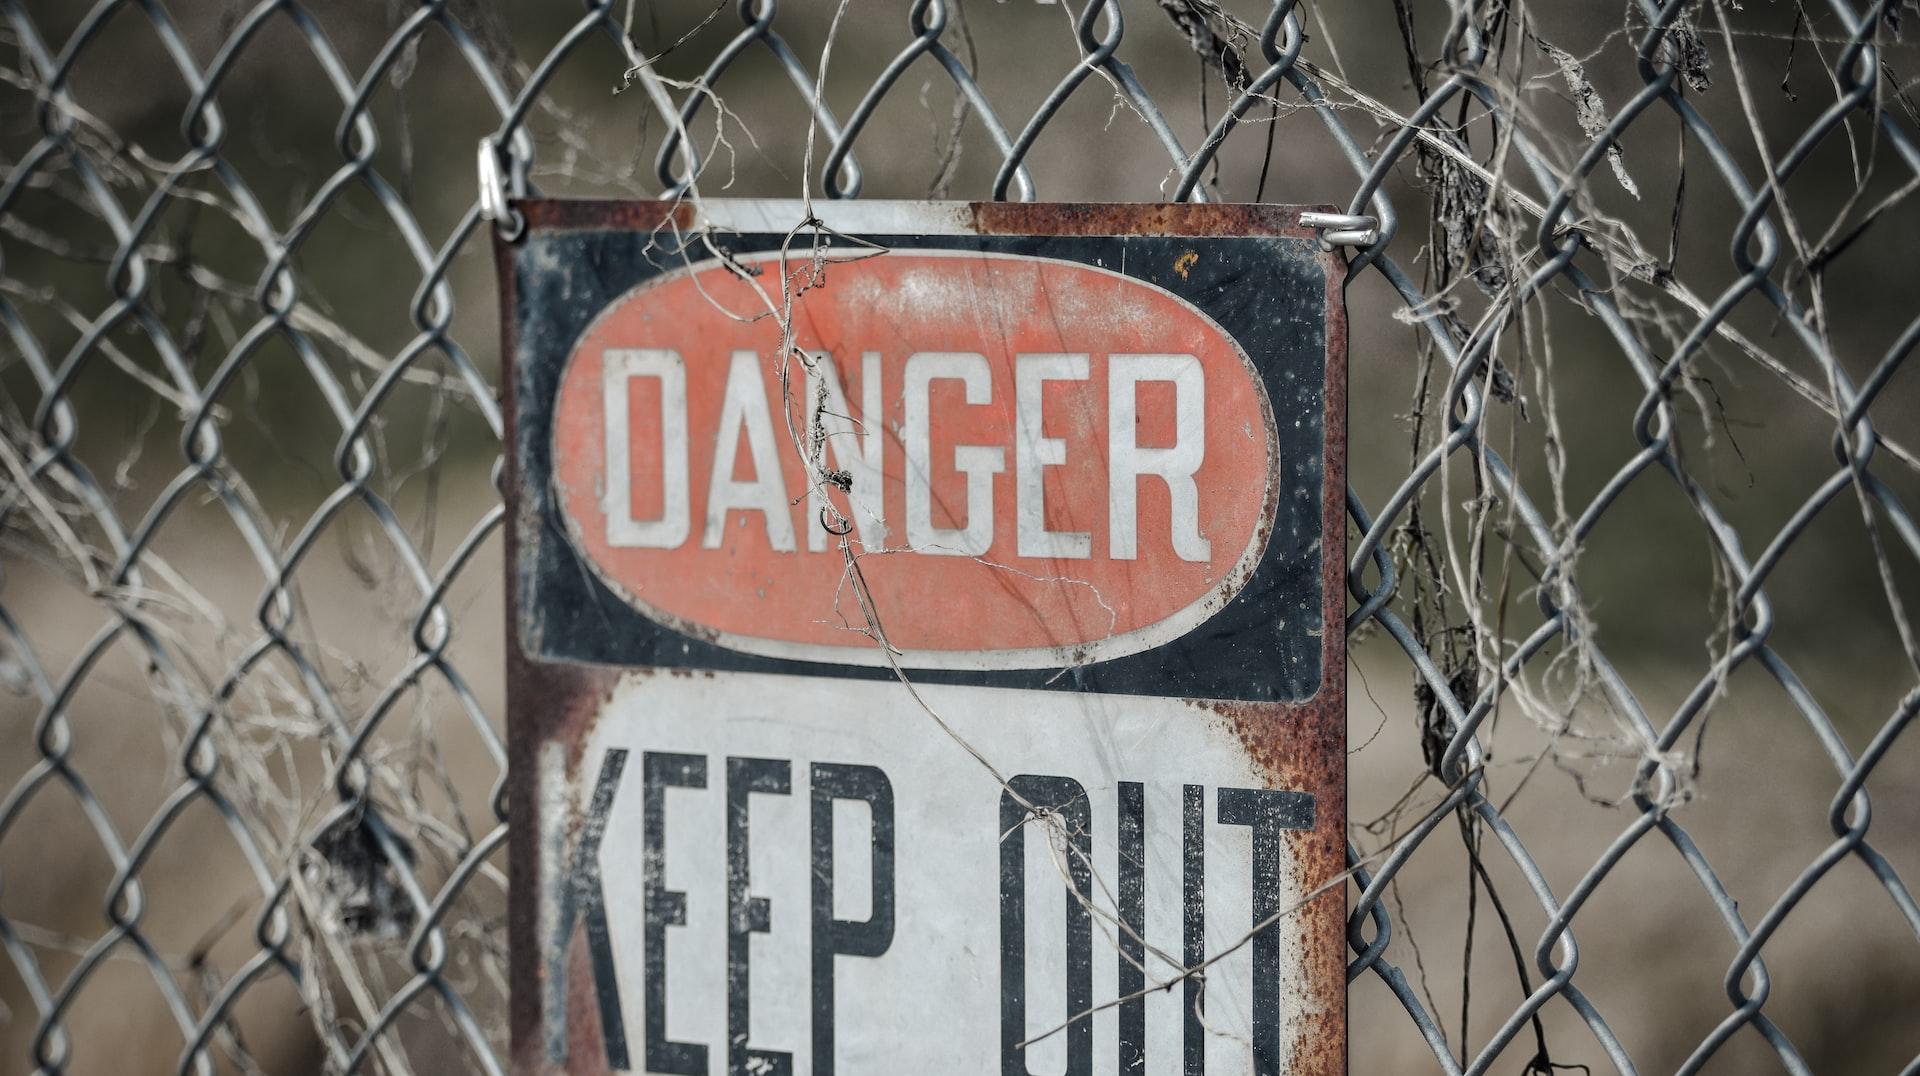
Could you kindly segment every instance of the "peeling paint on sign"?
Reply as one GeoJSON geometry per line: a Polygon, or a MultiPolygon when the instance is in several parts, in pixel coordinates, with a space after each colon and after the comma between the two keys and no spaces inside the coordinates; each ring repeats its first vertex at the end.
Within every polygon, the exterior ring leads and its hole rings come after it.
{"type": "Polygon", "coordinates": [[[557,507],[580,557],[612,591],[659,624],[747,653],[820,662],[884,665],[887,657],[865,633],[837,540],[815,521],[831,489],[810,490],[790,429],[836,478],[855,556],[873,553],[862,574],[901,664],[911,668],[1054,668],[1141,652],[1185,635],[1239,592],[1264,551],[1278,477],[1274,421],[1250,360],[1218,324],[1173,294],[1115,272],[1044,257],[940,250],[891,252],[833,264],[792,302],[793,342],[806,360],[781,363],[781,335],[764,320],[739,320],[722,312],[754,309],[759,274],[779,273],[778,254],[741,255],[658,276],[624,294],[595,319],[567,359],[554,406],[552,458],[557,507]]]}
{"type": "Polygon", "coordinates": [[[1330,1073],[1344,1070],[1344,602],[1342,592],[1345,342],[1338,265],[1289,207],[836,203],[814,209],[839,236],[818,250],[798,203],[524,203],[526,237],[499,248],[508,347],[513,1050],[516,1072],[959,1072],[1330,1073]]]}

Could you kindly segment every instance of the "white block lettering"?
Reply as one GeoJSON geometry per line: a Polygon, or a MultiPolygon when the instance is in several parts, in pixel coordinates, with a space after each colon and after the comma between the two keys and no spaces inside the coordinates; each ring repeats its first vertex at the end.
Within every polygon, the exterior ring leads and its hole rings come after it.
{"type": "Polygon", "coordinates": [[[909,545],[917,552],[946,555],[979,556],[986,553],[994,536],[992,477],[1005,469],[1005,448],[976,445],[956,445],[953,452],[953,467],[966,476],[965,526],[955,529],[935,527],[932,521],[930,398],[931,381],[956,378],[965,384],[965,401],[972,406],[992,402],[991,367],[982,354],[959,352],[920,352],[909,357],[905,366],[903,439],[906,457],[905,491],[909,545]]]}
{"type": "MultiPolygon", "coordinates": [[[[830,353],[816,354],[814,368],[807,374],[807,438],[812,438],[816,414],[823,437],[821,467],[836,467],[851,475],[850,506],[861,544],[870,551],[884,548],[888,534],[884,519],[883,488],[884,438],[880,352],[865,352],[862,357],[861,391],[862,405],[857,422],[852,417],[837,369],[830,353]]],[[[824,551],[827,535],[818,522],[826,498],[818,487],[809,491],[809,515],[806,527],[809,551],[824,551]]]]}
{"type": "Polygon", "coordinates": [[[1088,379],[1089,355],[1083,354],[1020,354],[1015,357],[1016,424],[1015,445],[1017,552],[1023,557],[1087,559],[1091,554],[1090,532],[1046,530],[1043,471],[1046,466],[1065,464],[1067,452],[1065,439],[1044,436],[1043,394],[1045,381],[1088,379]]]}
{"type": "Polygon", "coordinates": [[[1205,380],[1199,359],[1188,354],[1115,354],[1109,357],[1109,536],[1112,559],[1137,559],[1137,490],[1139,477],[1150,474],[1164,480],[1170,493],[1170,542],[1179,558],[1192,562],[1210,561],[1210,542],[1200,532],[1197,485],[1193,477],[1205,458],[1205,380]],[[1137,385],[1143,381],[1169,381],[1175,386],[1175,443],[1170,448],[1144,448],[1137,445],[1137,385]]]}
{"type": "Polygon", "coordinates": [[[734,510],[761,513],[771,549],[787,553],[796,550],[794,529],[758,356],[753,351],[735,350],[732,355],[716,437],[714,459],[706,505],[703,547],[711,549],[721,547],[728,512],[734,510]],[[750,480],[736,481],[733,477],[741,431],[745,431],[754,474],[750,480]]]}
{"type": "Polygon", "coordinates": [[[691,529],[690,514],[686,371],[680,353],[665,349],[606,349],[602,354],[602,392],[604,427],[605,487],[601,492],[601,506],[605,520],[607,545],[617,548],[676,548],[686,541],[691,529]],[[661,491],[662,509],[659,519],[639,520],[632,515],[631,420],[629,413],[629,381],[644,377],[657,379],[660,384],[661,491]]]}

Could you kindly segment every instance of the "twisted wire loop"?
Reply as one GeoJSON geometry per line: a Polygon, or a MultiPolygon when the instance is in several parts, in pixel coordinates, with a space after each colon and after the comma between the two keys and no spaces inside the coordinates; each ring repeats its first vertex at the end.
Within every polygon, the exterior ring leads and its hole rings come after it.
{"type": "Polygon", "coordinates": [[[1917,939],[1920,904],[1871,831],[1869,784],[1920,711],[1916,685],[1857,750],[1771,640],[1779,617],[1766,585],[1819,519],[1854,505],[1883,558],[1920,559],[1920,529],[1898,493],[1920,464],[1875,409],[1920,341],[1917,315],[1859,377],[1804,297],[1784,189],[1819,159],[1845,150],[1920,183],[1913,114],[1886,101],[1898,3],[1829,1],[1820,25],[1835,97],[1776,154],[1734,141],[1699,111],[1701,27],[1726,16],[1713,2],[1633,0],[1636,90],[1623,106],[1585,118],[1570,155],[1502,84],[1493,35],[1512,14],[1502,0],[1454,0],[1410,114],[1371,109],[1379,130],[1355,130],[1357,95],[1309,55],[1308,7],[1274,0],[1257,28],[1195,3],[1088,0],[1054,28],[1044,99],[1015,129],[988,62],[1015,43],[986,39],[979,62],[955,52],[959,0],[903,1],[906,43],[832,66],[872,72],[843,124],[818,83],[830,56],[804,57],[789,41],[827,35],[840,6],[739,0],[697,79],[675,82],[637,47],[633,4],[584,2],[532,64],[514,58],[527,35],[448,0],[399,5],[376,48],[340,48],[306,2],[263,0],[214,27],[167,0],[95,0],[60,41],[26,0],[0,0],[26,137],[0,159],[0,373],[8,378],[0,537],[21,536],[84,583],[92,634],[70,643],[0,559],[0,686],[33,717],[0,800],[0,983],[26,1033],[7,1069],[73,1073],[90,989],[135,967],[175,1028],[179,1073],[246,1067],[248,1000],[277,980],[300,993],[329,1070],[408,1072],[449,1041],[466,1071],[503,1072],[502,875],[508,766],[493,692],[468,682],[454,644],[461,581],[488,575],[504,511],[487,495],[451,551],[437,554],[393,481],[393,427],[457,407],[496,448],[503,429],[491,365],[468,350],[490,300],[456,272],[520,226],[510,199],[536,193],[550,123],[570,148],[563,70],[615,82],[622,54],[660,133],[652,171],[668,197],[702,193],[701,123],[751,125],[757,98],[797,93],[825,152],[809,157],[824,197],[857,198],[880,154],[874,132],[882,103],[941,78],[995,156],[983,196],[1062,197],[1028,161],[1075,94],[1105,92],[1167,152],[1174,200],[1212,200],[1223,147],[1269,135],[1259,110],[1309,113],[1353,175],[1339,211],[1316,217],[1330,243],[1350,245],[1349,283],[1371,270],[1438,363],[1440,428],[1383,499],[1350,491],[1349,635],[1374,634],[1402,652],[1433,715],[1426,761],[1443,790],[1382,850],[1350,844],[1349,980],[1381,983],[1444,1073],[1486,1073],[1504,1058],[1551,1071],[1541,1014],[1559,1005],[1591,1041],[1554,1050],[1633,1074],[1633,1047],[1579,983],[1575,921],[1637,848],[1669,848],[1726,933],[1725,1010],[1677,1066],[1700,1072],[1743,1032],[1792,1073],[1811,1065],[1772,1013],[1767,947],[1822,882],[1853,859],[1917,939]],[[1833,767],[1829,844],[1779,892],[1736,895],[1685,824],[1688,774],[1677,760],[1738,673],[1771,683],[1833,767]],[[1655,713],[1590,625],[1576,554],[1648,484],[1670,487],[1698,520],[1724,584],[1725,641],[1670,713],[1655,713]],[[1596,696],[1637,748],[1618,833],[1577,877],[1553,879],[1487,786],[1494,720],[1529,675],[1576,651],[1596,696]],[[1484,834],[1545,925],[1513,946],[1524,990],[1492,1031],[1452,1039],[1423,982],[1398,963],[1389,895],[1450,816],[1484,834]],[[1589,319],[1642,395],[1630,421],[1634,450],[1582,503],[1548,504],[1495,444],[1490,419],[1513,394],[1499,352],[1551,299],[1589,319]],[[1731,341],[1832,423],[1832,466],[1759,542],[1682,457],[1683,410],[1711,343],[1731,341]],[[1468,470],[1533,572],[1538,611],[1467,678],[1403,597],[1418,565],[1399,554],[1423,504],[1468,470]],[[1719,293],[1696,299],[1609,233],[1588,181],[1617,157],[1626,132],[1674,124],[1736,220],[1719,293]],[[381,103],[431,48],[447,54],[488,111],[474,196],[450,222],[429,224],[397,157],[420,140],[381,103]],[[1459,180],[1515,246],[1475,323],[1404,267],[1424,250],[1401,238],[1392,177],[1409,166],[1459,180]],[[289,44],[320,73],[299,90],[334,116],[329,159],[276,224],[283,195],[228,108],[248,58],[289,44]],[[155,860],[222,840],[243,866],[247,937],[195,955],[191,976],[157,934],[155,860]],[[351,672],[309,606],[312,581],[342,542],[376,548],[399,580],[381,599],[407,626],[393,670],[351,672]],[[345,217],[394,239],[416,278],[400,338],[378,348],[346,332],[319,272],[328,227],[345,217]],[[129,824],[77,718],[116,655],[133,657],[147,677],[126,717],[169,729],[159,803],[129,824]],[[136,152],[79,95],[80,70],[113,59],[130,32],[153,47],[186,96],[175,159],[136,152]],[[50,810],[109,868],[90,896],[106,922],[99,935],[61,944],[14,905],[28,830],[50,810]],[[222,570],[257,587],[258,598],[209,659],[176,624],[182,580],[159,546],[205,510],[231,528],[246,556],[222,570]],[[1242,66],[1190,151],[1123,51],[1169,13],[1203,59],[1230,51],[1242,66]],[[480,833],[391,765],[395,738],[429,695],[478,744],[490,791],[480,833]],[[118,373],[179,416],[178,467],[130,509],[127,473],[97,474],[87,460],[114,430],[87,387],[118,373]],[[235,420],[266,376],[284,380],[332,446],[324,495],[285,514],[288,463],[232,447],[235,420]],[[274,778],[241,750],[242,712],[267,684],[289,713],[276,727],[309,750],[296,811],[262,805],[274,778]],[[218,214],[257,254],[257,278],[238,287],[179,247],[169,222],[184,212],[218,214]],[[86,261],[103,290],[94,309],[65,307],[58,284],[15,276],[45,253],[86,261]],[[216,296],[225,344],[177,312],[178,277],[216,296]],[[105,245],[36,219],[43,196],[94,222],[105,245]],[[1656,334],[1635,288],[1653,288],[1691,311],[1656,334]],[[1471,109],[1500,143],[1501,160],[1482,165],[1461,138],[1471,109]],[[1743,335],[1757,308],[1794,357],[1790,368],[1743,335]],[[773,58],[776,78],[754,82],[734,66],[756,48],[773,58]]]}

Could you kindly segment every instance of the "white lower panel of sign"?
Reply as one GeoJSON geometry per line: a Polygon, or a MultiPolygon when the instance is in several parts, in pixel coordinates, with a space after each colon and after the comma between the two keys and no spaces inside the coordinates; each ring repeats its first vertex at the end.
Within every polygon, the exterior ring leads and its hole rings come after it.
{"type": "Polygon", "coordinates": [[[1255,917],[1294,907],[1304,896],[1292,836],[1315,825],[1312,796],[1268,788],[1233,735],[1205,710],[1176,699],[919,685],[925,708],[899,683],[763,675],[648,672],[625,675],[605,702],[569,782],[565,747],[550,744],[542,787],[569,800],[550,812],[541,883],[549,1042],[563,1027],[569,948],[586,944],[597,964],[610,1059],[633,1071],[793,1074],[1193,1072],[1186,1059],[1202,1050],[1207,1074],[1285,1072],[1311,1003],[1298,928],[1285,922],[1258,941],[1255,917]],[[1206,961],[1190,988],[1181,969],[1206,961]]]}

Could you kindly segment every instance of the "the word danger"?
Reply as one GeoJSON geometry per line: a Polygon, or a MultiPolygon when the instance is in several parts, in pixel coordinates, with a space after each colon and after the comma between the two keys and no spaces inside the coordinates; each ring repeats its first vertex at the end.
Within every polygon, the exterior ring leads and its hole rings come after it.
{"type": "MultiPolygon", "coordinates": [[[[835,984],[850,960],[882,961],[892,955],[897,924],[912,917],[998,921],[997,946],[972,958],[990,963],[998,994],[997,1060],[1005,1076],[1029,1075],[1029,976],[1030,827],[1052,826],[1064,915],[1053,928],[1060,975],[1048,986],[1055,1008],[1073,1015],[1093,1012],[1095,961],[1114,963],[1118,1015],[1111,1052],[1122,1073],[1206,1072],[1207,975],[1192,975],[1178,982],[1183,1018],[1176,1051],[1151,1057],[1145,1025],[1150,947],[1196,969],[1208,964],[1208,872],[1242,872],[1235,885],[1251,889],[1250,920],[1235,927],[1251,934],[1251,974],[1238,986],[1251,999],[1250,1071],[1278,1074],[1282,1063],[1282,933],[1274,924],[1285,908],[1288,833],[1315,827],[1315,797],[1309,792],[1180,784],[1177,844],[1148,847],[1147,784],[1120,780],[1111,816],[1097,817],[1086,787],[1072,776],[1031,773],[1010,778],[989,810],[953,822],[986,826],[985,840],[961,840],[951,833],[902,834],[895,825],[900,794],[887,772],[873,765],[613,748],[603,754],[553,930],[551,981],[560,980],[576,933],[589,951],[604,1055],[613,1070],[729,1076],[788,1076],[796,1071],[794,1052],[755,1039],[755,937],[794,930],[806,934],[810,1073],[834,1074],[839,1036],[913,1036],[922,1033],[884,1012],[845,1012],[835,984]],[[899,898],[900,848],[907,840],[998,850],[992,859],[963,866],[997,877],[997,908],[912,908],[899,898]],[[697,809],[699,798],[717,799],[725,817],[721,869],[699,886],[672,887],[667,880],[676,864],[666,836],[673,816],[697,809]],[[725,984],[725,1039],[697,1040],[668,1019],[678,975],[725,984]],[[1158,856],[1175,860],[1181,888],[1178,935],[1154,936],[1146,919],[1146,880],[1158,856]],[[769,841],[802,842],[799,856],[760,856],[805,871],[805,907],[781,908],[761,893],[787,882],[756,873],[754,846],[769,841]],[[723,904],[724,944],[692,953],[684,929],[701,901],[723,904]],[[1209,811],[1217,825],[1247,829],[1249,856],[1237,863],[1207,862],[1209,811]],[[850,919],[835,912],[836,876],[852,865],[867,878],[865,915],[850,919]],[[756,819],[773,798],[804,800],[805,829],[771,827],[756,819]],[[639,890],[609,890],[608,857],[639,861],[639,890]],[[856,839],[843,843],[835,807],[857,802],[867,823],[856,839]],[[1095,885],[1095,836],[1117,845],[1116,875],[1095,885]],[[611,824],[628,796],[641,799],[638,834],[611,824]],[[1114,922],[1095,930],[1095,895],[1110,885],[1114,922]]],[[[1094,1021],[1082,1018],[1063,1027],[1066,1076],[1093,1076],[1094,1021]]],[[[953,997],[956,1016],[979,998],[953,997]]],[[[968,939],[957,931],[950,942],[957,951],[968,939]]]]}
{"type": "MultiPolygon", "coordinates": [[[[998,553],[1027,557],[1086,559],[1094,555],[1090,532],[1049,530],[1043,470],[1068,464],[1068,439],[1046,435],[1049,395],[1060,411],[1092,411],[1085,397],[1045,392],[1049,383],[1087,383],[1090,354],[1015,354],[1012,363],[1015,398],[1010,409],[993,397],[993,364],[978,352],[917,352],[904,360],[898,449],[904,453],[905,548],[932,555],[979,556],[995,553],[995,477],[1012,468],[1016,547],[998,553]],[[1004,405],[1014,419],[997,444],[975,444],[951,435],[936,436],[935,389],[950,381],[968,407],[1004,405]],[[949,466],[965,488],[958,511],[943,507],[942,516],[960,518],[958,527],[936,523],[933,475],[949,466]],[[947,450],[936,462],[935,441],[947,450]]],[[[1148,475],[1165,483],[1170,504],[1168,544],[1181,560],[1209,562],[1211,544],[1200,532],[1197,475],[1204,458],[1205,375],[1197,357],[1185,354],[1117,354],[1104,357],[1107,557],[1132,561],[1139,555],[1139,481],[1148,475]],[[1163,383],[1172,391],[1173,437],[1166,448],[1140,445],[1138,409],[1142,383],[1163,383]]],[[[687,368],[682,353],[669,349],[622,349],[603,352],[606,543],[613,548],[676,548],[687,542],[694,531],[687,368]],[[658,414],[645,416],[661,442],[657,474],[633,474],[636,378],[653,381],[643,391],[658,398],[658,414]],[[635,491],[657,485],[657,517],[635,518],[635,491]]],[[[701,415],[701,436],[711,436],[699,544],[717,550],[730,538],[729,517],[741,512],[740,527],[757,526],[767,547],[780,553],[797,551],[795,512],[783,457],[792,455],[786,429],[776,431],[767,382],[777,378],[771,357],[740,349],[732,353],[717,416],[701,415]]],[[[811,432],[817,415],[824,461],[847,490],[861,542],[870,549],[890,548],[885,477],[890,433],[879,423],[857,424],[851,414],[882,415],[884,386],[880,353],[862,355],[863,408],[851,410],[832,354],[820,353],[802,366],[811,432]]],[[[826,549],[826,529],[804,527],[810,551],[826,549]]],[[[809,516],[818,515],[825,496],[817,485],[809,492],[809,516]]]]}
{"type": "Polygon", "coordinates": [[[583,560],[618,594],[661,622],[748,652],[822,660],[874,661],[864,616],[848,585],[848,551],[857,557],[872,607],[886,611],[888,639],[921,667],[1035,668],[1136,652],[1188,631],[1241,588],[1264,547],[1275,495],[1276,444],[1267,392],[1236,343],[1198,310],[1150,284],[1082,264],[1024,257],[918,251],[834,264],[795,296],[791,325],[797,353],[782,359],[779,323],[730,315],[761,300],[727,268],[669,274],[633,291],[605,311],[574,348],[555,396],[553,471],[558,513],[583,560]]]}

